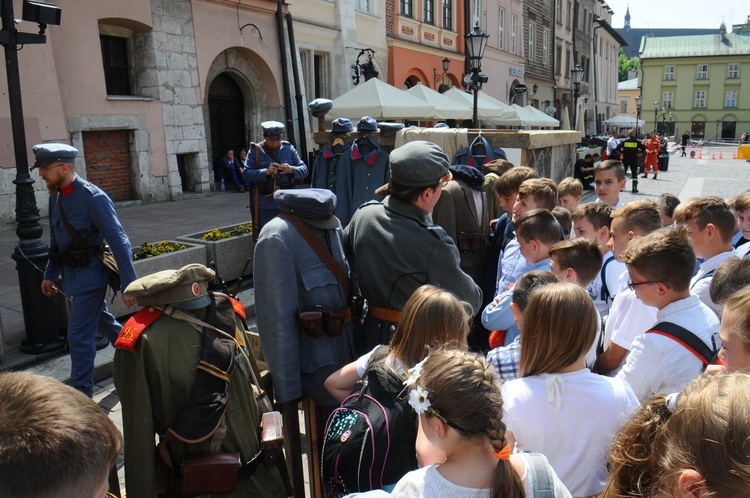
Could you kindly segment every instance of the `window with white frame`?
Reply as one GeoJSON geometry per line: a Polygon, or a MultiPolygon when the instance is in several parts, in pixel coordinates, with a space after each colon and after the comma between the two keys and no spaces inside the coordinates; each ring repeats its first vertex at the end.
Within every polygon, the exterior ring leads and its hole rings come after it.
{"type": "Polygon", "coordinates": [[[559,44],[556,48],[555,70],[555,75],[560,75],[561,73],[562,61],[562,48],[559,44]]]}
{"type": "Polygon", "coordinates": [[[697,79],[708,79],[708,65],[704,64],[702,64],[697,66],[697,79]]]}
{"type": "Polygon", "coordinates": [[[664,80],[674,80],[675,78],[675,66],[665,66],[664,71],[664,80]]]}
{"type": "Polygon", "coordinates": [[[355,9],[360,11],[369,13],[370,11],[370,0],[355,0],[355,9]]]}
{"type": "Polygon", "coordinates": [[[506,12],[505,8],[500,7],[498,14],[498,49],[505,50],[505,30],[506,16],[506,12]]]}
{"type": "Polygon", "coordinates": [[[562,0],[556,0],[556,9],[555,13],[556,17],[556,21],[558,24],[562,24],[562,0]]]}
{"type": "Polygon", "coordinates": [[[706,105],[706,91],[702,90],[698,91],[696,91],[695,96],[695,103],[694,107],[699,108],[704,108],[706,105]]]}
{"type": "Polygon", "coordinates": [[[451,30],[453,29],[452,20],[453,22],[453,0],[442,0],[443,9],[443,28],[451,30]]]}
{"type": "Polygon", "coordinates": [[[725,107],[733,107],[731,108],[737,107],[737,90],[727,90],[726,92],[725,107]]]}
{"type": "Polygon", "coordinates": [[[662,104],[668,108],[673,108],[673,102],[674,96],[673,92],[669,91],[665,92],[663,92],[662,100],[662,104]]]}
{"type": "Polygon", "coordinates": [[[566,14],[566,28],[569,29],[571,28],[572,5],[572,2],[569,0],[567,3],[566,14]]]}
{"type": "Polygon", "coordinates": [[[532,62],[536,61],[535,60],[535,25],[530,23],[528,27],[528,48],[527,59],[532,62]]]}
{"type": "Polygon", "coordinates": [[[430,24],[434,24],[434,0],[423,0],[423,22],[430,24]]]}
{"type": "Polygon", "coordinates": [[[518,20],[517,15],[511,15],[511,22],[510,45],[510,52],[514,54],[518,53],[517,52],[517,26],[518,20]]]}
{"type": "Polygon", "coordinates": [[[549,34],[550,34],[548,30],[543,30],[543,44],[542,61],[544,65],[549,65],[549,34]]]}
{"type": "Polygon", "coordinates": [[[628,101],[627,99],[623,99],[621,100],[620,101],[620,114],[627,114],[628,110],[628,101]]]}
{"type": "Polygon", "coordinates": [[[729,63],[728,66],[728,73],[727,77],[730,78],[738,78],[739,76],[739,63],[729,63]]]}

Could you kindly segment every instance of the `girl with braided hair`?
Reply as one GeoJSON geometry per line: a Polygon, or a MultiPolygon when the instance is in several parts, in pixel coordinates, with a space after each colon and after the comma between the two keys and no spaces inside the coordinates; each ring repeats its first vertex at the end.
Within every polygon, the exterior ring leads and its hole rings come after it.
{"type": "Polygon", "coordinates": [[[606,455],[614,435],[639,405],[634,393],[624,381],[594,374],[585,367],[585,356],[593,343],[599,327],[599,319],[593,301],[584,288],[570,283],[555,283],[540,288],[533,294],[524,314],[523,343],[521,348],[519,378],[503,384],[504,414],[508,441],[519,449],[543,453],[574,497],[587,497],[599,494],[603,489],[607,476],[606,455]]]}
{"type": "Polygon", "coordinates": [[[750,497],[750,376],[744,373],[701,375],[678,394],[652,396],[622,429],[611,446],[608,459],[610,475],[601,498],[642,497],[678,497],[682,498],[715,497],[750,497]]]}
{"type": "Polygon", "coordinates": [[[540,496],[536,475],[547,481],[547,496],[566,497],[570,495],[544,458],[539,455],[532,456],[544,463],[534,465],[531,454],[511,455],[511,448],[506,440],[500,382],[494,368],[480,355],[456,350],[444,350],[431,353],[426,359],[411,370],[407,385],[410,390],[410,403],[419,414],[420,427],[432,445],[445,452],[447,457],[442,463],[421,468],[405,475],[397,484],[392,493],[392,497],[405,498],[478,498],[520,498],[540,496]]]}

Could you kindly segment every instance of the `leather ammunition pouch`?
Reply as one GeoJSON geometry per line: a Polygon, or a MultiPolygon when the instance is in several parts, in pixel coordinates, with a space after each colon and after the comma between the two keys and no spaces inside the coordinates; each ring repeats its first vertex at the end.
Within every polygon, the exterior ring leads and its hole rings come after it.
{"type": "Polygon", "coordinates": [[[319,337],[325,334],[332,336],[339,336],[343,331],[344,325],[352,320],[352,312],[350,307],[333,310],[317,306],[314,310],[299,310],[297,314],[298,323],[304,332],[311,337],[319,337]]]}
{"type": "Polygon", "coordinates": [[[470,233],[460,232],[457,237],[457,244],[458,248],[461,253],[475,253],[485,248],[486,246],[486,239],[483,233],[470,233]]]}
{"type": "Polygon", "coordinates": [[[365,301],[363,296],[355,295],[351,295],[349,298],[349,306],[351,310],[351,320],[362,320],[364,313],[364,303],[365,301]]]}
{"type": "Polygon", "coordinates": [[[63,252],[59,252],[58,247],[54,246],[49,249],[49,258],[53,265],[57,267],[61,266],[76,267],[87,266],[89,262],[89,257],[93,254],[91,251],[82,249],[78,250],[72,250],[63,252]]]}
{"type": "Polygon", "coordinates": [[[192,495],[236,492],[238,472],[241,466],[239,453],[202,453],[185,455],[182,466],[183,493],[192,495]]]}

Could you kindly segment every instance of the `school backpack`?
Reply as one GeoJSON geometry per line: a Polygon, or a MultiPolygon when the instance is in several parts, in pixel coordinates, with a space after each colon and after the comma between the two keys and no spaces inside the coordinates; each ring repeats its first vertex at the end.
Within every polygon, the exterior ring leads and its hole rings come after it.
{"type": "Polygon", "coordinates": [[[384,485],[394,484],[408,472],[418,468],[415,449],[418,417],[408,402],[408,392],[403,383],[404,379],[385,364],[388,351],[387,346],[381,346],[372,355],[364,375],[352,392],[329,417],[324,431],[321,462],[321,475],[326,498],[337,498],[351,493],[382,489],[384,485]]]}
{"type": "Polygon", "coordinates": [[[709,365],[714,364],[723,365],[724,363],[718,356],[720,348],[714,343],[712,348],[708,347],[698,336],[683,327],[671,322],[660,322],[653,326],[647,333],[653,333],[668,337],[677,342],[698,358],[703,364],[703,371],[709,365]]]}

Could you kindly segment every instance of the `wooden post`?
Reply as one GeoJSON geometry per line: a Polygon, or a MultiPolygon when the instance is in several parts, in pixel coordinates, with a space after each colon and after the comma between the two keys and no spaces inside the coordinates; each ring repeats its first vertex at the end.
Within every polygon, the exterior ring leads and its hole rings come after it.
{"type": "Polygon", "coordinates": [[[322,446],[318,432],[318,415],[315,403],[309,397],[305,396],[302,401],[304,414],[306,441],[307,441],[308,471],[311,495],[312,498],[324,498],[321,476],[321,463],[320,461],[322,446]]]}
{"type": "Polygon", "coordinates": [[[290,471],[295,498],[305,498],[304,472],[303,471],[301,439],[298,410],[298,403],[293,401],[280,404],[283,419],[284,445],[287,458],[286,461],[290,471]]]}

